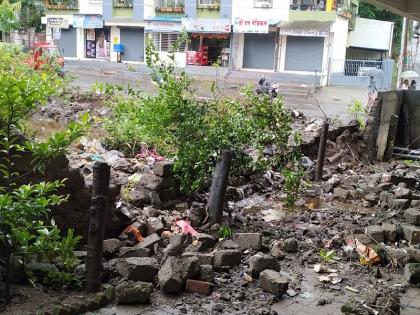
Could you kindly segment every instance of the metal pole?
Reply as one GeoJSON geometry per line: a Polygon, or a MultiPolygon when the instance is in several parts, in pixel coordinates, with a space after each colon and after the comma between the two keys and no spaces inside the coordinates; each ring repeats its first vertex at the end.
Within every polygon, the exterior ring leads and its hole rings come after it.
{"type": "Polygon", "coordinates": [[[233,156],[233,152],[230,150],[222,150],[221,155],[221,159],[216,165],[211,186],[208,204],[208,211],[210,219],[210,224],[221,223],[222,218],[223,214],[223,207],[225,198],[229,175],[231,163],[233,156]]]}
{"type": "Polygon", "coordinates": [[[403,27],[401,37],[401,43],[399,61],[398,71],[397,80],[397,84],[396,88],[398,89],[400,87],[401,81],[402,72],[404,71],[405,55],[406,55],[407,41],[408,35],[407,37],[408,29],[408,20],[405,16],[403,19],[403,27]]]}
{"type": "Polygon", "coordinates": [[[101,162],[96,162],[93,167],[93,173],[92,196],[90,212],[90,219],[88,241],[88,246],[86,264],[86,272],[87,288],[88,292],[97,292],[100,288],[100,276],[102,267],[103,242],[105,226],[105,219],[108,203],[109,186],[110,176],[110,167],[107,163],[101,162]]]}
{"type": "Polygon", "coordinates": [[[317,164],[315,177],[315,181],[318,182],[322,180],[323,173],[323,169],[325,157],[326,147],[327,137],[328,139],[329,124],[328,120],[324,120],[324,123],[321,131],[319,147],[318,152],[317,164]]]}

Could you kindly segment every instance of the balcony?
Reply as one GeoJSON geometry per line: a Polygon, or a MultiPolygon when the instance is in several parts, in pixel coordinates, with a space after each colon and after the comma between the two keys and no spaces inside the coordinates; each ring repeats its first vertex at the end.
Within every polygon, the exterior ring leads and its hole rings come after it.
{"type": "Polygon", "coordinates": [[[220,9],[220,0],[198,0],[197,7],[199,9],[203,9],[219,11],[220,9]]]}
{"type": "Polygon", "coordinates": [[[133,8],[133,0],[113,0],[113,7],[116,8],[133,8]]]}
{"type": "Polygon", "coordinates": [[[254,0],[254,8],[272,8],[273,6],[273,1],[271,0],[254,0]]]}
{"type": "Polygon", "coordinates": [[[79,6],[78,0],[47,0],[46,3],[46,8],[49,10],[78,10],[79,6]]]}
{"type": "Polygon", "coordinates": [[[184,13],[184,9],[185,5],[184,0],[156,0],[156,6],[155,11],[158,12],[167,13],[165,12],[174,13],[184,13]]]}
{"type": "Polygon", "coordinates": [[[338,15],[351,20],[357,15],[357,6],[353,2],[353,0],[334,0],[331,10],[326,9],[326,1],[312,0],[291,0],[290,5],[290,20],[314,20],[323,22],[324,21],[335,21],[337,16],[338,15]]]}

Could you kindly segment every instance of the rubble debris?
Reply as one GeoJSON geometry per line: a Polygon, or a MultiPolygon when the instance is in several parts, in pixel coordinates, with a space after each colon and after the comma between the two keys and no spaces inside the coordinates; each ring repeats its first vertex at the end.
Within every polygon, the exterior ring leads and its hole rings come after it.
{"type": "Polygon", "coordinates": [[[286,278],[281,276],[280,273],[274,270],[267,270],[269,269],[262,271],[260,274],[260,284],[262,288],[262,289],[275,295],[276,296],[281,297],[288,289],[289,280],[286,278]]]}
{"type": "Polygon", "coordinates": [[[235,233],[233,236],[233,241],[239,245],[240,249],[244,250],[245,249],[260,250],[262,246],[262,234],[260,233],[235,233]]]}
{"type": "Polygon", "coordinates": [[[363,265],[372,265],[377,263],[381,260],[379,256],[373,248],[369,246],[367,246],[361,243],[356,239],[356,249],[360,256],[360,263],[363,265]]]}
{"type": "Polygon", "coordinates": [[[166,293],[173,294],[179,293],[181,291],[182,281],[182,277],[178,259],[175,257],[168,257],[161,267],[158,273],[158,279],[161,290],[166,293]]]}
{"type": "Polygon", "coordinates": [[[241,262],[241,252],[237,250],[217,250],[214,254],[214,265],[220,267],[231,267],[239,265],[241,262]]]}
{"type": "Polygon", "coordinates": [[[202,281],[196,280],[188,279],[186,283],[186,291],[192,293],[197,293],[203,295],[209,295],[211,292],[213,285],[209,282],[202,281]]]}
{"type": "Polygon", "coordinates": [[[129,280],[135,281],[146,282],[152,282],[158,273],[159,269],[158,261],[154,258],[150,257],[132,257],[123,259],[119,265],[117,266],[119,274],[120,274],[125,278],[129,280]]]}
{"type": "Polygon", "coordinates": [[[146,304],[150,303],[151,293],[153,289],[153,285],[151,283],[139,282],[124,282],[116,286],[116,295],[118,304],[146,304]]]}
{"type": "Polygon", "coordinates": [[[261,253],[257,253],[257,254],[251,257],[249,261],[249,267],[251,272],[254,276],[258,276],[261,272],[267,269],[273,270],[276,271],[280,271],[280,265],[277,259],[269,255],[261,253]]]}
{"type": "Polygon", "coordinates": [[[409,263],[405,265],[404,272],[404,278],[408,283],[413,284],[419,284],[420,282],[420,263],[409,263]]]}

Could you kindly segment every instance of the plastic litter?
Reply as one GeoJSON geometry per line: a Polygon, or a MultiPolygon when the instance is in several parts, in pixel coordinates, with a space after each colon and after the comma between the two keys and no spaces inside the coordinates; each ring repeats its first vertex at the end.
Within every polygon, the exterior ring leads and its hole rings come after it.
{"type": "Polygon", "coordinates": [[[253,282],[253,278],[245,272],[241,272],[240,275],[242,280],[242,284],[246,284],[251,283],[253,282]]]}
{"type": "Polygon", "coordinates": [[[176,225],[181,228],[182,233],[187,234],[189,234],[195,237],[197,237],[199,234],[190,224],[188,221],[184,220],[178,220],[177,222],[176,220],[176,225]]]}
{"type": "Polygon", "coordinates": [[[346,286],[345,289],[354,293],[359,293],[359,290],[356,289],[352,287],[346,286]]]}
{"type": "Polygon", "coordinates": [[[368,265],[373,265],[380,262],[380,258],[376,252],[372,247],[364,245],[356,239],[356,249],[360,257],[360,261],[361,265],[367,266],[368,265]]]}
{"type": "Polygon", "coordinates": [[[134,225],[129,225],[123,232],[123,234],[126,234],[131,241],[141,242],[144,240],[140,232],[137,227],[133,226],[134,225]]]}

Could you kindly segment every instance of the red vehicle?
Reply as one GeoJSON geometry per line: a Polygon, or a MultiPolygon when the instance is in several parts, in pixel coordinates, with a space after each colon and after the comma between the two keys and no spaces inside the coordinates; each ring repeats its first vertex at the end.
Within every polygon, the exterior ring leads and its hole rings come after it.
{"type": "Polygon", "coordinates": [[[52,43],[44,42],[40,42],[35,44],[35,48],[31,57],[31,58],[26,62],[37,70],[41,68],[44,64],[48,63],[52,63],[54,61],[60,66],[59,73],[64,75],[64,70],[63,70],[65,62],[63,57],[58,47],[52,43]]]}

